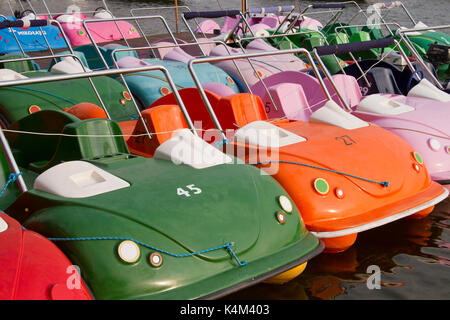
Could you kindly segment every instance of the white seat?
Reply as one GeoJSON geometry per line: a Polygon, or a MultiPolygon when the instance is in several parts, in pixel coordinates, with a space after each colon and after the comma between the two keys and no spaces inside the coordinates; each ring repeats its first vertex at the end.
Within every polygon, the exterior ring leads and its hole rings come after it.
{"type": "Polygon", "coordinates": [[[26,79],[29,77],[24,76],[21,74],[13,70],[9,69],[0,69],[0,81],[18,80],[21,79],[26,79]]]}
{"type": "Polygon", "coordinates": [[[52,66],[51,70],[49,71],[67,74],[78,73],[86,72],[90,72],[91,70],[86,67],[83,70],[83,67],[81,63],[73,58],[74,57],[66,57],[61,61],[52,66]]]}

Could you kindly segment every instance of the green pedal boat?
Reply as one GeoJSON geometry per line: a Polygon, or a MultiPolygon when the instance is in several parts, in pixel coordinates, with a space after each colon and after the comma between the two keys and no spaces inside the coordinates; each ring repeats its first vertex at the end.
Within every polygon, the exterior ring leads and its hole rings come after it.
{"type": "MultiPolygon", "coordinates": [[[[57,110],[41,110],[24,117],[10,125],[2,142],[5,152],[2,156],[3,180],[4,184],[10,171],[17,180],[9,185],[0,200],[6,213],[19,221],[25,228],[38,232],[53,241],[80,270],[82,277],[95,299],[182,299],[217,298],[264,280],[286,281],[301,273],[307,261],[324,250],[320,241],[307,231],[297,209],[283,188],[271,177],[250,165],[234,164],[236,160],[216,150],[197,162],[178,164],[161,156],[147,158],[130,155],[118,123],[107,119],[81,120],[70,114],[57,110]]],[[[83,79],[87,74],[74,74],[0,82],[1,92],[6,86],[46,84],[48,88],[70,78],[83,79]]],[[[157,68],[149,67],[92,72],[90,76],[109,76],[122,72],[140,72],[157,68]]],[[[185,145],[183,150],[192,151],[198,144],[185,145]]],[[[196,138],[188,129],[185,134],[196,138]]]]}

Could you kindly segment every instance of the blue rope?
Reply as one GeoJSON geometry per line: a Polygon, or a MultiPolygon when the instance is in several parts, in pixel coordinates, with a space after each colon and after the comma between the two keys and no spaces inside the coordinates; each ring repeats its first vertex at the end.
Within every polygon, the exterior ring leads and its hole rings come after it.
{"type": "MultiPolygon", "coordinates": [[[[239,265],[242,266],[248,265],[246,261],[240,261],[235,253],[232,248],[234,243],[227,243],[223,245],[208,249],[198,251],[190,253],[180,254],[175,254],[162,249],[157,248],[145,243],[136,240],[131,238],[119,237],[86,237],[84,238],[48,238],[48,240],[53,241],[76,241],[99,240],[129,240],[134,242],[142,246],[162,253],[173,257],[180,258],[201,254],[225,248],[232,256],[239,265]]],[[[3,188],[0,192],[0,198],[3,193],[11,182],[17,181],[18,176],[23,174],[20,172],[16,174],[11,172],[8,180],[3,188]]],[[[24,226],[21,227],[25,230],[27,229],[24,226]]]]}
{"type": "Polygon", "coordinates": [[[16,181],[18,177],[19,176],[23,174],[20,172],[16,174],[15,173],[11,173],[8,180],[1,191],[0,192],[0,197],[1,197],[6,189],[10,183],[16,181]]]}
{"type": "Polygon", "coordinates": [[[281,163],[294,164],[308,167],[326,171],[335,173],[352,177],[361,180],[373,183],[383,185],[381,186],[388,187],[390,182],[386,181],[381,182],[363,178],[350,174],[334,170],[306,164],[302,163],[286,161],[264,161],[266,162],[248,163],[251,165],[259,165],[273,163],[281,163]]]}
{"type": "Polygon", "coordinates": [[[48,238],[49,240],[54,241],[78,241],[101,240],[127,240],[132,241],[142,246],[161,253],[177,258],[181,258],[205,253],[225,248],[232,256],[241,267],[247,265],[247,261],[240,261],[239,259],[232,249],[233,245],[232,243],[227,243],[223,245],[208,249],[198,251],[190,253],[180,254],[175,254],[152,246],[142,242],[136,240],[131,238],[121,237],[88,237],[84,238],[48,238]]]}
{"type": "Polygon", "coordinates": [[[216,142],[213,144],[218,148],[220,148],[225,145],[232,141],[232,140],[227,139],[223,139],[223,140],[216,142]]]}
{"type": "Polygon", "coordinates": [[[10,87],[13,88],[24,90],[32,91],[41,93],[46,94],[52,96],[56,98],[58,98],[71,104],[74,105],[77,103],[65,98],[51,93],[43,90],[29,88],[14,86],[10,87]]]}

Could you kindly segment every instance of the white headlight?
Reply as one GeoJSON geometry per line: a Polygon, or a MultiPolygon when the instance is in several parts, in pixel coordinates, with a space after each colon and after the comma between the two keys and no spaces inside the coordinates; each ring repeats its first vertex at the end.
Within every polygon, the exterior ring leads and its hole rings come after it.
{"type": "Polygon", "coordinates": [[[1,233],[7,230],[8,229],[8,225],[1,217],[0,220],[0,233],[1,233]]]}
{"type": "Polygon", "coordinates": [[[118,249],[118,253],[121,259],[126,262],[130,263],[134,263],[135,262],[139,259],[140,255],[140,250],[138,246],[135,242],[128,240],[121,242],[118,249]]]}
{"type": "Polygon", "coordinates": [[[293,206],[291,202],[286,196],[283,195],[279,197],[279,202],[282,209],[289,213],[291,213],[293,210],[293,206]]]}
{"type": "Polygon", "coordinates": [[[441,147],[441,143],[437,140],[433,138],[429,138],[431,139],[428,139],[428,144],[430,148],[434,151],[439,151],[441,147]]]}

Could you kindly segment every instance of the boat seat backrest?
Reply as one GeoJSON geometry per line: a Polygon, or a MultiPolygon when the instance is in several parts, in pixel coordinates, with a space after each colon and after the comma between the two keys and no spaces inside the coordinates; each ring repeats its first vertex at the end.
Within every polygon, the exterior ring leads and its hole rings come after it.
{"type": "MultiPolygon", "coordinates": [[[[352,76],[341,74],[337,74],[332,76],[333,81],[346,102],[351,107],[356,106],[361,101],[362,97],[361,91],[357,80],[352,76]]],[[[326,86],[334,101],[343,108],[343,104],[336,93],[328,78],[323,78],[324,82],[326,86]]]]}
{"type": "MultiPolygon", "coordinates": [[[[98,54],[93,45],[82,45],[75,50],[83,53],[88,64],[89,69],[95,70],[98,69],[103,69],[105,68],[104,64],[98,54]]],[[[112,55],[113,51],[117,49],[127,48],[129,47],[118,45],[110,45],[105,47],[99,47],[99,50],[109,67],[114,67],[114,63],[112,59],[112,55]]],[[[133,50],[131,51],[123,51],[115,53],[115,60],[117,61],[122,58],[127,57],[131,57],[138,58],[137,52],[133,50]]]]}
{"type": "MultiPolygon", "coordinates": [[[[215,127],[210,115],[199,93],[197,88],[186,88],[178,91],[178,92],[195,127],[202,130],[215,129],[215,127]]],[[[171,93],[159,99],[152,104],[149,108],[150,109],[159,105],[178,105],[178,104],[173,93],[171,93]]],[[[220,97],[213,93],[206,90],[205,91],[208,99],[213,108],[217,113],[216,107],[220,99],[220,97]]]]}
{"type": "MultiPolygon", "coordinates": [[[[324,93],[317,79],[310,75],[303,72],[293,71],[285,71],[270,76],[264,79],[264,82],[267,87],[275,86],[283,83],[287,83],[298,84],[302,86],[303,93],[305,94],[307,100],[306,100],[309,106],[314,106],[312,112],[316,110],[325,104],[326,98],[324,93]]],[[[266,92],[261,82],[259,82],[252,86],[251,91],[255,94],[261,97],[265,97],[267,93],[266,92]]],[[[264,99],[265,103],[271,100],[264,99]]]]}
{"type": "MultiPolygon", "coordinates": [[[[76,51],[81,52],[82,52],[88,64],[88,68],[92,70],[100,69],[104,69],[105,67],[93,45],[84,45],[76,48],[76,51]]],[[[106,54],[106,49],[99,47],[99,49],[103,56],[107,55],[106,54]]]]}
{"type": "Polygon", "coordinates": [[[224,130],[225,129],[239,128],[255,121],[263,121],[268,120],[261,98],[255,95],[246,93],[242,93],[226,97],[224,97],[218,102],[216,114],[224,130]]]}
{"type": "MultiPolygon", "coordinates": [[[[74,54],[79,58],[77,59],[75,59],[75,61],[80,62],[87,68],[89,67],[85,54],[82,51],[74,50],[74,54]]],[[[52,60],[49,67],[49,71],[57,62],[63,61],[64,57],[63,58],[59,58],[53,59],[52,60]],[[55,61],[56,59],[56,63],[55,61]]],[[[71,52],[69,51],[63,51],[58,54],[62,55],[67,54],[71,54],[71,52]]]]}
{"type": "Polygon", "coordinates": [[[277,118],[287,117],[288,119],[292,119],[304,121],[308,121],[310,113],[308,102],[305,94],[302,85],[295,83],[280,83],[268,88],[270,93],[274,100],[278,108],[278,110],[274,107],[269,95],[267,92],[263,100],[265,103],[265,111],[270,119],[277,118]]]}
{"type": "Polygon", "coordinates": [[[186,63],[186,64],[191,60],[195,58],[183,50],[181,48],[175,47],[177,48],[174,48],[165,54],[163,58],[165,60],[171,60],[186,63]]]}
{"type": "Polygon", "coordinates": [[[39,67],[34,61],[30,60],[20,61],[2,62],[2,60],[18,59],[23,58],[27,58],[28,56],[29,55],[24,55],[17,53],[11,53],[5,55],[0,58],[0,69],[9,69],[19,73],[25,72],[29,72],[39,70],[39,67]]]}
{"type": "Polygon", "coordinates": [[[368,71],[368,75],[370,75],[373,79],[373,81],[376,86],[378,93],[393,94],[402,94],[398,86],[395,78],[393,73],[391,69],[385,68],[374,67],[374,68],[368,71]]]}
{"type": "MultiPolygon", "coordinates": [[[[20,166],[26,167],[29,163],[41,161],[47,161],[51,158],[55,151],[59,141],[60,136],[50,135],[24,134],[12,132],[4,132],[20,166]]],[[[63,132],[64,128],[67,124],[79,121],[76,117],[65,112],[52,110],[43,110],[31,114],[12,124],[8,129],[17,131],[21,131],[41,133],[49,133],[51,134],[63,132]]]]}
{"type": "Polygon", "coordinates": [[[38,172],[42,172],[53,166],[62,162],[78,160],[96,160],[121,154],[128,154],[129,152],[120,128],[117,123],[108,119],[88,119],[88,120],[72,122],[67,124],[62,131],[63,135],[60,137],[59,142],[52,156],[48,162],[44,163],[42,162],[30,163],[30,169],[38,172]]]}
{"type": "Polygon", "coordinates": [[[139,119],[137,122],[133,134],[127,142],[131,149],[149,155],[153,155],[157,147],[171,138],[177,130],[187,128],[188,127],[180,108],[178,105],[161,105],[145,110],[141,113],[149,132],[153,134],[151,140],[148,136],[143,123],[139,119]]]}

